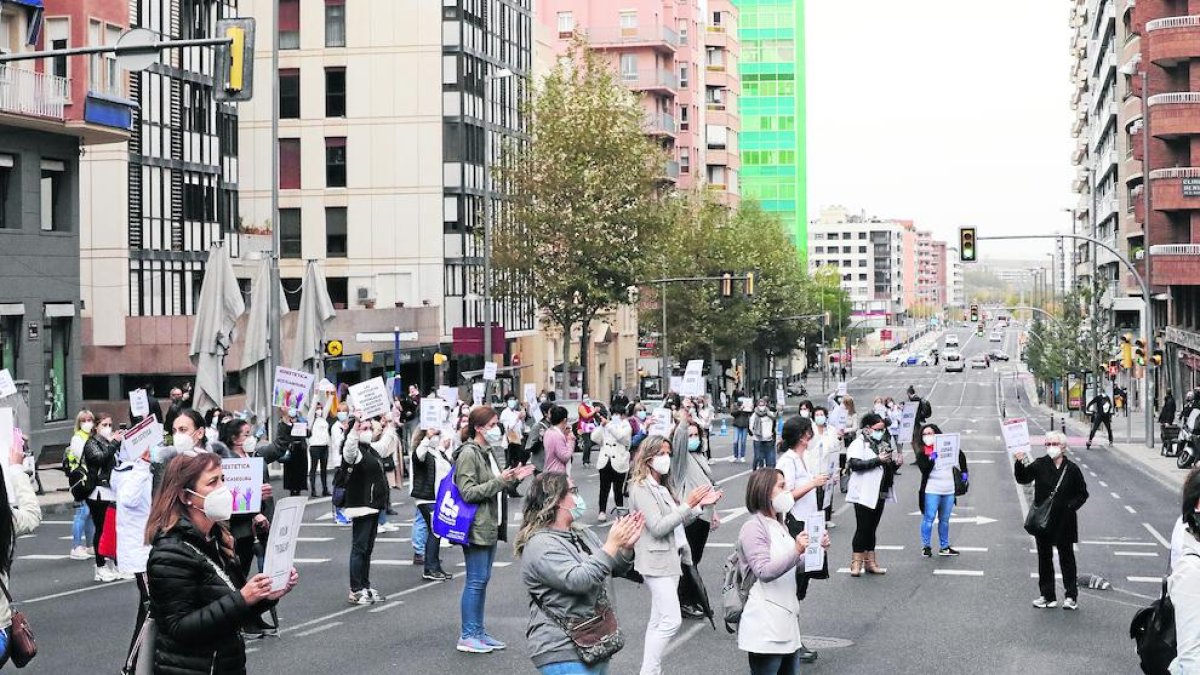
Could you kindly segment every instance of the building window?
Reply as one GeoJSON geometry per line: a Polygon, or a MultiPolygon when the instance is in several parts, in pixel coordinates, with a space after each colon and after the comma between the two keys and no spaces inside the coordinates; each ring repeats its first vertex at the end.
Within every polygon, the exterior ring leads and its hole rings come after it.
{"type": "Polygon", "coordinates": [[[326,139],[326,187],[346,187],[347,182],[346,171],[346,137],[331,137],[326,139]]]}
{"type": "Polygon", "coordinates": [[[280,69],[279,74],[279,110],[281,119],[296,119],[300,117],[301,86],[299,69],[280,69]]]}
{"type": "Polygon", "coordinates": [[[679,127],[680,131],[686,131],[690,128],[689,115],[689,106],[685,105],[681,105],[679,109],[679,127]]]}
{"type": "Polygon", "coordinates": [[[345,27],[345,5],[344,0],[325,0],[325,47],[342,47],[346,46],[345,27]]]}
{"type": "Polygon", "coordinates": [[[185,182],[182,195],[183,209],[183,219],[193,221],[211,222],[215,220],[215,211],[216,203],[214,191],[211,187],[199,182],[185,182]]]}
{"type": "Polygon", "coordinates": [[[71,319],[63,317],[47,318],[44,327],[43,343],[45,397],[44,402],[44,421],[48,422],[64,420],[67,415],[67,399],[66,390],[69,374],[67,369],[71,331],[71,319]]]}
{"type": "Polygon", "coordinates": [[[347,207],[326,207],[325,212],[326,236],[326,257],[331,258],[346,258],[348,251],[347,228],[347,207]]]}
{"type": "Polygon", "coordinates": [[[344,67],[325,68],[325,86],[326,90],[325,109],[325,116],[331,118],[340,118],[346,116],[346,72],[344,67]]]}
{"type": "Polygon", "coordinates": [[[7,369],[15,379],[22,379],[22,370],[19,366],[20,362],[19,355],[23,327],[22,316],[0,316],[0,368],[7,369]]]}
{"type": "Polygon", "coordinates": [[[574,33],[575,24],[573,12],[567,11],[557,12],[557,30],[559,39],[563,39],[572,37],[574,33]]]}
{"type": "Polygon", "coordinates": [[[67,224],[65,220],[68,208],[63,195],[64,187],[65,164],[61,161],[55,160],[42,160],[41,165],[40,196],[40,223],[42,231],[52,231],[65,230],[67,224]]]}
{"type": "Polygon", "coordinates": [[[348,305],[348,279],[345,277],[326,277],[327,289],[332,303],[335,309],[345,309],[348,305]]]}
{"type": "Polygon", "coordinates": [[[689,37],[689,23],[688,19],[677,19],[677,30],[680,45],[688,45],[689,37]]]}
{"type": "Polygon", "coordinates": [[[300,139],[296,138],[279,139],[279,169],[280,189],[299,189],[301,185],[301,150],[300,139]]]}
{"type": "Polygon", "coordinates": [[[300,0],[279,0],[279,43],[280,49],[300,49],[300,13],[299,8],[300,0]]]}
{"type": "Polygon", "coordinates": [[[679,151],[680,173],[682,174],[686,174],[690,173],[690,150],[686,147],[681,147],[679,151]]]}
{"type": "Polygon", "coordinates": [[[619,24],[622,37],[633,37],[637,35],[638,19],[636,11],[621,11],[619,15],[619,24]]]}
{"type": "Polygon", "coordinates": [[[620,65],[621,75],[624,80],[638,80],[638,55],[631,53],[621,54],[620,61],[620,65]]]}
{"type": "Polygon", "coordinates": [[[302,257],[302,234],[301,211],[296,208],[279,209],[280,231],[280,254],[281,258],[298,259],[302,257]]]}
{"type": "Polygon", "coordinates": [[[0,155],[0,229],[8,227],[20,228],[19,214],[10,214],[10,207],[13,202],[10,197],[10,188],[13,184],[14,170],[14,157],[10,155],[0,155]]]}
{"type": "Polygon", "coordinates": [[[689,68],[687,64],[681,64],[679,71],[679,83],[681,89],[687,89],[689,85],[689,68]]]}

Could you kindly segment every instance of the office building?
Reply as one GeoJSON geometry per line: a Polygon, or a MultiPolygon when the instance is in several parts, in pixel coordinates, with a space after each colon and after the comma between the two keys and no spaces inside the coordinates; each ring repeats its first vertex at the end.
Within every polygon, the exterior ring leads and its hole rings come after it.
{"type": "Polygon", "coordinates": [[[917,238],[913,222],[869,217],[864,214],[850,214],[843,206],[823,207],[820,217],[808,225],[808,266],[814,270],[823,266],[834,266],[841,275],[841,286],[848,294],[851,304],[851,321],[870,327],[896,325],[917,302],[916,267],[917,238]]]}

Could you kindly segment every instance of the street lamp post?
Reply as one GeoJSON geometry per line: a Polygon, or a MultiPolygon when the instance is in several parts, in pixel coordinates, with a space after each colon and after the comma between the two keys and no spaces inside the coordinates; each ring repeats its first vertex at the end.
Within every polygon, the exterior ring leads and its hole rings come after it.
{"type": "MultiPolygon", "coordinates": [[[[482,260],[483,272],[483,319],[484,327],[483,340],[484,362],[492,360],[493,356],[492,334],[493,312],[491,266],[492,245],[492,182],[491,178],[492,146],[491,112],[492,104],[491,89],[493,81],[510,77],[514,74],[506,67],[485,75],[483,90],[483,123],[485,154],[483,163],[484,173],[483,217],[484,223],[482,260]]],[[[485,401],[490,400],[491,381],[486,381],[485,386],[485,401]]],[[[564,372],[564,388],[569,379],[569,374],[564,372]]],[[[564,340],[570,340],[569,335],[564,335],[564,340]]],[[[564,369],[569,367],[564,363],[564,369]]]]}
{"type": "MultiPolygon", "coordinates": [[[[279,216],[279,177],[280,173],[279,142],[280,109],[278,92],[280,84],[279,71],[279,2],[272,2],[271,67],[272,90],[271,95],[271,192],[270,199],[271,221],[271,255],[269,267],[270,290],[269,294],[269,346],[267,362],[268,376],[273,378],[275,369],[282,360],[280,317],[282,310],[279,297],[280,279],[279,263],[281,242],[279,216]]],[[[273,439],[278,425],[278,411],[274,405],[268,405],[268,436],[273,439]]]]}

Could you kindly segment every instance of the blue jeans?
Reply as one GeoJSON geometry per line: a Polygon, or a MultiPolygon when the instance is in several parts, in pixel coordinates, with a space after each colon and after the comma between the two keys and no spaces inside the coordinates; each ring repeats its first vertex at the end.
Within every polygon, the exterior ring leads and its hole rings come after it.
{"type": "Polygon", "coordinates": [[[603,663],[592,666],[588,666],[579,661],[571,661],[548,664],[539,668],[540,675],[607,675],[608,671],[608,662],[603,663]]]}
{"type": "Polygon", "coordinates": [[[486,598],[486,590],[491,574],[496,551],[496,544],[488,546],[467,545],[463,547],[465,560],[466,579],[461,599],[461,639],[480,638],[486,633],[483,623],[486,598]]]}
{"type": "Polygon", "coordinates": [[[414,508],[414,516],[411,540],[414,555],[424,555],[427,539],[429,535],[428,529],[419,509],[414,508]]]}
{"type": "Polygon", "coordinates": [[[938,531],[941,548],[946,548],[950,546],[949,531],[951,516],[955,499],[954,495],[938,495],[925,493],[924,514],[921,527],[921,533],[923,546],[930,547],[934,516],[938,517],[938,531]]]}
{"type": "Polygon", "coordinates": [[[754,440],[754,451],[753,468],[756,469],[765,467],[774,468],[776,465],[776,447],[774,441],[762,441],[754,440]]]}
{"type": "Polygon", "coordinates": [[[799,657],[797,652],[790,654],[761,654],[750,652],[748,656],[751,675],[796,675],[799,671],[799,657]]]}
{"type": "Polygon", "coordinates": [[[72,526],[72,548],[86,546],[92,541],[94,533],[94,525],[90,517],[89,509],[85,501],[81,502],[77,502],[75,506],[74,515],[72,526]]]}
{"type": "Polygon", "coordinates": [[[740,459],[745,457],[746,453],[746,447],[748,432],[746,428],[734,427],[734,458],[740,459]]]}

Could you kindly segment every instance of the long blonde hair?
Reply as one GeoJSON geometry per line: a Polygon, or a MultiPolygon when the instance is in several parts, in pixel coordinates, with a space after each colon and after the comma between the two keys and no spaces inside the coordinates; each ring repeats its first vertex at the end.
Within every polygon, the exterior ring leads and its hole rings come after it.
{"type": "Polygon", "coordinates": [[[842,404],[846,409],[848,414],[852,417],[856,414],[855,406],[855,402],[852,396],[848,395],[842,396],[842,404]]]}
{"type": "MultiPolygon", "coordinates": [[[[650,435],[643,440],[634,458],[630,472],[630,480],[635,484],[642,484],[651,474],[650,462],[661,452],[663,444],[670,444],[669,438],[659,435],[650,435]]],[[[674,493],[670,486],[670,480],[660,480],[661,484],[675,497],[674,493]]]]}
{"type": "Polygon", "coordinates": [[[570,491],[569,478],[564,472],[547,472],[539,475],[532,482],[525,500],[522,525],[514,542],[514,551],[519,557],[531,537],[537,532],[550,527],[557,518],[558,505],[570,491]]]}

